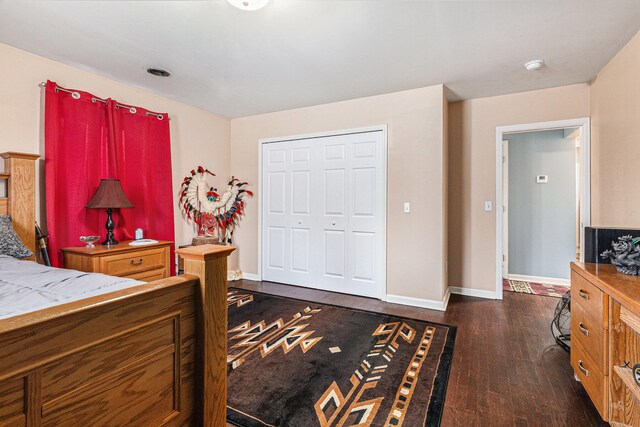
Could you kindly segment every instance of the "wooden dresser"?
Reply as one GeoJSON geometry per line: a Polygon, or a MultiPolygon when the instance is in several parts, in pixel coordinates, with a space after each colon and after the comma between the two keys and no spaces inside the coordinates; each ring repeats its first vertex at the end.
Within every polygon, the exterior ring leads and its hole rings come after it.
{"type": "Polygon", "coordinates": [[[616,426],[623,425],[640,426],[640,387],[635,384],[630,367],[640,362],[640,277],[624,275],[617,272],[614,266],[578,263],[571,263],[571,362],[576,378],[581,381],[602,418],[616,426]],[[623,366],[628,362],[628,367],[623,366]]]}
{"type": "Polygon", "coordinates": [[[94,248],[80,247],[74,247],[62,248],[65,268],[89,272],[101,273],[113,276],[125,277],[143,281],[151,281],[169,277],[170,273],[170,247],[173,243],[169,241],[159,241],[158,243],[141,246],[129,246],[130,241],[124,241],[110,247],[98,244],[94,248]]]}

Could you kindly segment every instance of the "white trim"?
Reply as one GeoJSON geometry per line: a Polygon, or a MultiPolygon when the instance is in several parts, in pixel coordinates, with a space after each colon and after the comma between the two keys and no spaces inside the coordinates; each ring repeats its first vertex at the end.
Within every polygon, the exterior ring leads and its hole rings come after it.
{"type": "Polygon", "coordinates": [[[445,295],[444,294],[442,305],[443,303],[444,310],[445,312],[448,305],[451,294],[449,287],[446,288],[445,295]]]}
{"type": "Polygon", "coordinates": [[[468,288],[460,287],[456,287],[450,286],[449,289],[451,294],[461,295],[487,299],[496,299],[496,293],[492,291],[483,290],[468,288]]]}
{"type": "Polygon", "coordinates": [[[242,279],[244,280],[255,281],[259,281],[261,280],[259,275],[258,274],[248,273],[243,272],[242,275],[242,279]]]}
{"type": "Polygon", "coordinates": [[[386,134],[388,125],[384,124],[384,125],[371,126],[356,128],[335,130],[333,131],[318,132],[306,134],[293,135],[271,138],[261,138],[259,141],[259,145],[270,143],[282,142],[306,139],[322,138],[327,137],[362,133],[382,131],[386,134]]]}
{"type": "Polygon", "coordinates": [[[508,140],[503,140],[502,143],[503,153],[502,157],[503,159],[502,163],[503,177],[503,206],[496,206],[496,209],[501,209],[503,216],[503,254],[502,271],[503,277],[508,275],[509,265],[508,236],[509,204],[508,200],[509,190],[508,186],[509,182],[509,167],[508,163],[509,159],[508,152],[509,149],[508,140]]]}
{"type": "Polygon", "coordinates": [[[262,180],[263,170],[263,164],[262,143],[260,139],[258,142],[258,213],[259,211],[258,218],[257,257],[257,281],[261,281],[262,277],[262,214],[263,208],[262,204],[263,192],[263,184],[262,180]]]}
{"type": "Polygon", "coordinates": [[[577,127],[581,127],[581,183],[581,212],[582,216],[581,233],[581,261],[584,261],[584,227],[591,225],[590,202],[590,119],[586,117],[573,119],[506,126],[500,126],[496,128],[496,233],[496,256],[495,260],[496,278],[496,299],[502,299],[503,295],[502,282],[502,269],[503,243],[502,239],[503,231],[503,198],[502,143],[504,133],[516,133],[577,127]]]}
{"type": "Polygon", "coordinates": [[[570,286],[570,279],[556,278],[543,277],[512,274],[508,274],[507,279],[509,280],[524,281],[543,284],[556,285],[563,285],[570,286]]]}
{"type": "Polygon", "coordinates": [[[394,295],[387,294],[382,300],[386,302],[417,307],[434,310],[442,311],[446,311],[450,295],[449,289],[448,288],[442,301],[433,300],[410,297],[394,295]]]}
{"type": "Polygon", "coordinates": [[[381,228],[381,252],[379,261],[381,281],[378,298],[384,299],[387,294],[387,228],[388,192],[388,124],[356,128],[287,136],[272,138],[262,138],[258,140],[258,187],[259,191],[258,198],[258,207],[259,211],[258,220],[258,246],[257,250],[258,268],[257,280],[262,280],[263,271],[262,258],[262,246],[263,184],[262,179],[263,171],[262,146],[265,144],[305,139],[322,138],[326,137],[373,132],[382,132],[382,138],[383,151],[382,165],[385,171],[382,175],[382,201],[384,205],[380,220],[383,225],[381,228]]]}

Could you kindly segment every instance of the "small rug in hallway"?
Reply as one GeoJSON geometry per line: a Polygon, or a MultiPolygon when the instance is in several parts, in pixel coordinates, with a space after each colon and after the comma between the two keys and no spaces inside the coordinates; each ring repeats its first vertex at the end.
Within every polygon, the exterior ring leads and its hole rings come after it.
{"type": "Polygon", "coordinates": [[[544,284],[522,281],[503,279],[503,291],[507,291],[519,293],[523,293],[554,297],[561,298],[570,288],[569,286],[561,285],[544,284]]]}
{"type": "Polygon", "coordinates": [[[284,426],[438,426],[442,415],[456,332],[456,327],[400,317],[229,288],[228,377],[227,420],[232,424],[245,427],[284,426]]]}

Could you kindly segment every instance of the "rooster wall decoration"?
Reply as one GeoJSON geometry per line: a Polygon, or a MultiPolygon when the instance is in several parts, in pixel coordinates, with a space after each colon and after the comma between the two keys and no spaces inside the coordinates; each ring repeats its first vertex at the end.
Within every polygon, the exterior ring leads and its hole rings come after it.
{"type": "Polygon", "coordinates": [[[228,188],[219,195],[218,190],[207,183],[207,175],[216,176],[212,172],[200,165],[195,169],[191,170],[189,175],[183,179],[180,191],[180,202],[184,215],[196,224],[198,237],[214,237],[226,244],[231,244],[234,229],[245,210],[245,204],[244,197],[253,195],[253,193],[245,188],[249,185],[232,176],[228,184],[228,188]]]}

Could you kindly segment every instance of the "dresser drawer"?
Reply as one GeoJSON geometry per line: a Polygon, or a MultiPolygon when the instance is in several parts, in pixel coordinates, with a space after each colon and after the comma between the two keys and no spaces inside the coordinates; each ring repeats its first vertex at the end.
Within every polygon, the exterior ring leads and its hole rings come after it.
{"type": "Polygon", "coordinates": [[[571,272],[571,297],[572,307],[577,304],[597,322],[603,329],[608,329],[608,304],[605,296],[601,290],[574,271],[571,272]]]}
{"type": "Polygon", "coordinates": [[[136,273],[165,267],[165,250],[162,248],[156,248],[143,251],[129,252],[121,254],[117,254],[101,257],[100,262],[100,271],[107,275],[118,276],[129,276],[136,273]]]}
{"type": "Polygon", "coordinates": [[[571,334],[572,342],[579,341],[582,348],[586,350],[593,361],[601,372],[606,372],[607,360],[606,335],[607,331],[602,328],[599,322],[595,321],[591,316],[587,314],[580,304],[572,304],[571,311],[571,334]]]}
{"type": "Polygon", "coordinates": [[[576,375],[580,380],[602,418],[608,421],[608,406],[607,379],[586,352],[579,341],[572,340],[571,347],[571,364],[576,375]]]}

